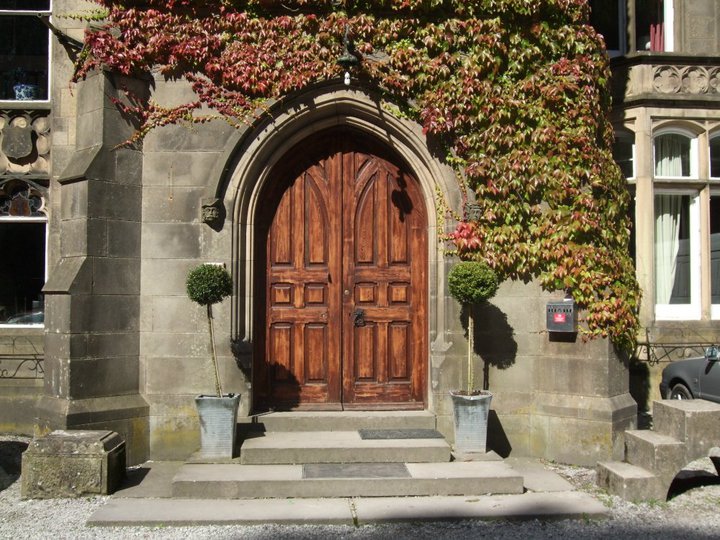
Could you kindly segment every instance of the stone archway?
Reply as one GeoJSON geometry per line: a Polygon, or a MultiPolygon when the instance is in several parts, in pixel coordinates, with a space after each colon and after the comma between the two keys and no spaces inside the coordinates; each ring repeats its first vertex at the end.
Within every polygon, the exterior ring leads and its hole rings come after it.
{"type": "Polygon", "coordinates": [[[256,327],[256,286],[258,282],[255,247],[260,215],[264,204],[263,191],[272,180],[272,173],[293,147],[313,134],[334,128],[350,129],[385,146],[404,163],[418,184],[419,202],[423,207],[426,217],[425,229],[427,261],[426,288],[428,300],[424,370],[427,375],[424,384],[425,405],[431,410],[444,392],[437,379],[449,345],[445,337],[445,297],[437,292],[444,289],[445,272],[442,247],[436,240],[438,224],[437,214],[438,194],[452,207],[458,207],[462,198],[454,172],[433,155],[419,125],[391,114],[368,93],[333,85],[314,88],[280,106],[258,122],[254,129],[229,142],[228,159],[222,166],[227,172],[226,187],[218,186],[216,194],[222,194],[224,207],[232,218],[234,274],[237,278],[232,330],[233,338],[238,345],[235,349],[237,360],[247,367],[253,364],[254,343],[259,331],[256,327]]]}

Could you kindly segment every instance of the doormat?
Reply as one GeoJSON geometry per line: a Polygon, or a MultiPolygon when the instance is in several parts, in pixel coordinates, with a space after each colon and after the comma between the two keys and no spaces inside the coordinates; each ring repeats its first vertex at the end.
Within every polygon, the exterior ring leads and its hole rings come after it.
{"type": "Polygon", "coordinates": [[[432,429],[360,429],[359,432],[361,439],[367,440],[374,439],[425,439],[444,438],[443,435],[436,430],[432,429]]]}
{"type": "Polygon", "coordinates": [[[350,464],[307,464],[303,465],[303,478],[307,479],[330,478],[409,478],[410,474],[404,463],[352,463],[350,464]]]}

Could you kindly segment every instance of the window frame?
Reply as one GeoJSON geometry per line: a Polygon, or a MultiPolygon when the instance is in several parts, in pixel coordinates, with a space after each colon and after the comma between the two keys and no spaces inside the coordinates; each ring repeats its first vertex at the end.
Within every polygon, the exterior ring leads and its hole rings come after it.
{"type": "MultiPolygon", "coordinates": [[[[617,4],[618,18],[616,22],[617,26],[618,40],[619,49],[606,48],[607,52],[610,57],[622,56],[627,54],[628,48],[627,27],[628,29],[627,4],[627,0],[615,0],[617,4]]],[[[594,27],[597,32],[602,35],[607,48],[607,42],[604,35],[599,28],[594,27]]]]}
{"type": "Polygon", "coordinates": [[[698,136],[696,133],[679,127],[664,127],[654,132],[652,136],[652,170],[653,178],[657,180],[673,180],[673,179],[685,181],[690,180],[694,180],[699,178],[699,159],[698,136]],[[656,141],[659,137],[668,135],[677,135],[689,139],[690,143],[689,153],[688,157],[690,170],[688,176],[672,176],[656,175],[656,168],[657,164],[656,157],[656,141]]]}
{"type": "MultiPolygon", "coordinates": [[[[22,100],[12,99],[0,99],[0,105],[15,104],[19,103],[26,104],[47,104],[51,101],[52,87],[51,64],[53,44],[53,37],[50,28],[47,29],[48,36],[47,59],[47,99],[22,100]]],[[[0,9],[0,17],[20,17],[24,16],[31,17],[37,17],[40,15],[52,17],[53,0],[48,0],[48,10],[42,10],[21,9],[7,10],[0,9]]]]}
{"type": "MultiPolygon", "coordinates": [[[[16,181],[27,185],[29,189],[34,189],[38,191],[43,200],[41,215],[25,216],[0,215],[0,227],[8,223],[38,223],[44,225],[43,266],[43,285],[47,283],[49,272],[48,259],[49,237],[49,228],[48,201],[49,191],[47,187],[42,185],[38,185],[38,181],[29,178],[25,178],[21,175],[5,175],[0,177],[0,181],[16,181]]],[[[40,323],[10,323],[0,322],[0,329],[37,328],[44,328],[45,324],[44,321],[40,323]]]]}
{"type": "MultiPolygon", "coordinates": [[[[713,158],[712,145],[715,141],[718,145],[718,154],[716,158],[720,164],[720,130],[719,132],[711,133],[708,138],[708,143],[707,147],[708,155],[708,175],[710,179],[720,179],[720,175],[716,176],[713,176],[712,171],[712,164],[713,158]]],[[[720,170],[720,167],[717,168],[720,170]]]]}
{"type": "Polygon", "coordinates": [[[615,144],[620,143],[630,144],[631,156],[630,155],[632,169],[631,176],[625,176],[625,180],[634,181],[637,177],[637,161],[635,137],[635,133],[624,129],[614,129],[614,142],[612,150],[613,155],[613,159],[621,170],[622,173],[622,167],[616,159],[615,152],[615,144]]]}
{"type": "Polygon", "coordinates": [[[653,190],[653,208],[655,204],[655,196],[660,195],[674,195],[681,196],[690,195],[689,221],[690,239],[690,304],[661,304],[657,302],[657,268],[655,254],[657,247],[655,235],[655,228],[653,228],[653,260],[654,284],[653,296],[655,311],[655,320],[662,321],[676,321],[685,320],[690,321],[701,320],[701,264],[702,250],[700,218],[701,212],[701,193],[699,189],[685,188],[672,188],[655,186],[653,190]]]}
{"type": "MultiPolygon", "coordinates": [[[[3,223],[43,223],[45,230],[44,261],[43,276],[44,274],[44,283],[47,283],[48,275],[48,250],[49,234],[48,217],[16,217],[0,216],[0,228],[3,223]]],[[[0,329],[37,328],[44,328],[44,322],[40,323],[10,323],[0,322],[0,329]]]]}
{"type": "MultiPolygon", "coordinates": [[[[710,265],[709,272],[709,288],[708,295],[710,299],[710,316],[711,320],[716,320],[720,319],[720,303],[716,304],[712,303],[712,290],[713,286],[712,279],[712,234],[708,225],[708,235],[709,251],[707,256],[710,265]]],[[[709,194],[709,198],[715,197],[720,198],[720,187],[711,187],[709,194]]],[[[708,210],[708,219],[711,219],[710,213],[711,207],[708,210]]]]}

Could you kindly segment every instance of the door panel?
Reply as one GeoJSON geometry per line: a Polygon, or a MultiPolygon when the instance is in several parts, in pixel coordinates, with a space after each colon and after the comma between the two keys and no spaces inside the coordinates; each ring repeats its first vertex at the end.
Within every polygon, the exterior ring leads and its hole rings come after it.
{"type": "Polygon", "coordinates": [[[265,284],[259,292],[259,317],[265,330],[258,340],[254,383],[257,408],[296,408],[422,408],[424,399],[426,349],[426,221],[417,183],[378,150],[370,150],[359,139],[333,133],[304,144],[290,154],[301,156],[297,161],[278,170],[278,178],[284,178],[275,194],[267,197],[273,211],[264,224],[259,220],[259,235],[267,239],[261,247],[265,284]]]}
{"type": "Polygon", "coordinates": [[[352,315],[358,308],[363,310],[363,324],[355,324],[355,317],[343,326],[344,357],[352,360],[343,366],[343,401],[347,406],[419,408],[423,406],[425,350],[425,270],[426,264],[425,219],[419,193],[413,179],[411,190],[404,172],[386,159],[359,151],[346,154],[343,162],[346,173],[343,207],[353,210],[344,213],[344,245],[351,246],[343,251],[343,266],[346,285],[353,293],[344,299],[345,313],[352,315]]]}
{"type": "Polygon", "coordinates": [[[266,248],[264,252],[265,293],[260,295],[263,312],[260,316],[267,330],[259,341],[258,356],[264,360],[256,363],[255,382],[256,407],[294,408],[304,403],[340,403],[340,326],[334,321],[340,308],[340,246],[339,206],[340,202],[339,157],[329,156],[285,171],[287,180],[279,185],[279,193],[267,195],[268,202],[277,201],[274,213],[266,218],[267,226],[259,219],[259,231],[266,230],[266,248]]]}

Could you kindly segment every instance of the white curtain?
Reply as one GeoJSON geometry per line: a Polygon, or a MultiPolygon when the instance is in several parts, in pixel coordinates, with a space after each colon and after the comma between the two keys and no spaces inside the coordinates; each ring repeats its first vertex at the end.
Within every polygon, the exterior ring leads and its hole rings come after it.
{"type": "Polygon", "coordinates": [[[677,259],[680,241],[680,222],[682,203],[682,197],[677,195],[656,195],[655,200],[655,256],[656,304],[670,304],[677,268],[677,259]]]}
{"type": "Polygon", "coordinates": [[[689,176],[689,161],[690,143],[688,138],[682,135],[676,134],[666,134],[655,137],[654,141],[655,161],[655,177],[676,177],[689,176]]]}

